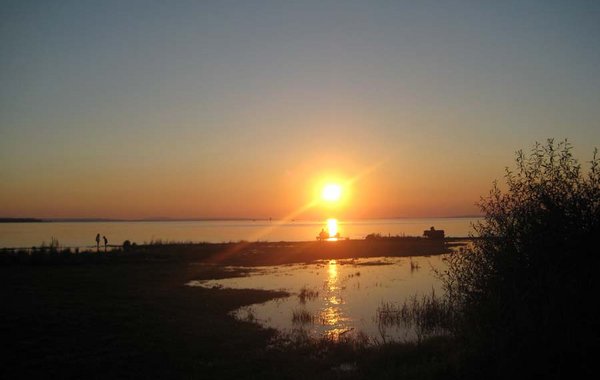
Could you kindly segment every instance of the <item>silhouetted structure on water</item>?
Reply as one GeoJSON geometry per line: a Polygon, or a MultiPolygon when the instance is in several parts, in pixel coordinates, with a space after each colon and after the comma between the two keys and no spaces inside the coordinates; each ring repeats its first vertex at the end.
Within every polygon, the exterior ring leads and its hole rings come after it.
{"type": "Polygon", "coordinates": [[[427,237],[431,239],[444,239],[445,235],[445,234],[444,230],[434,230],[436,229],[432,226],[429,230],[425,230],[423,234],[424,237],[427,237]]]}

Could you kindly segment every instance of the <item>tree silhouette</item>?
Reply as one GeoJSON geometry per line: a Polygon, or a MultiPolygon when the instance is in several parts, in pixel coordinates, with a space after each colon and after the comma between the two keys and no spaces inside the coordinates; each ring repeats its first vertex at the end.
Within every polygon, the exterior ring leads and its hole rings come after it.
{"type": "Polygon", "coordinates": [[[480,208],[485,214],[484,220],[475,226],[477,239],[463,252],[450,255],[448,269],[443,278],[448,297],[456,312],[455,333],[465,344],[467,358],[478,361],[476,367],[504,378],[520,375],[543,375],[556,378],[566,377],[574,371],[592,372],[593,348],[598,346],[598,313],[594,311],[599,289],[600,187],[600,169],[596,149],[586,175],[582,175],[581,166],[572,155],[572,146],[565,140],[557,144],[551,139],[544,145],[536,143],[529,155],[517,151],[515,171],[506,170],[506,187],[504,191],[495,183],[489,195],[480,200],[480,208]]]}

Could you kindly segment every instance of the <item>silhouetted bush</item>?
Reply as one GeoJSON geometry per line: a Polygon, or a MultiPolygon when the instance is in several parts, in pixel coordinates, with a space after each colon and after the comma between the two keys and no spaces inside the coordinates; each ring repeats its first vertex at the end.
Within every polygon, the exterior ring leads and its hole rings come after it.
{"type": "Polygon", "coordinates": [[[507,168],[505,192],[495,184],[488,197],[481,199],[480,206],[485,215],[485,219],[474,227],[480,237],[463,253],[453,253],[449,260],[449,268],[443,278],[449,299],[460,314],[454,327],[456,335],[463,341],[472,368],[482,368],[478,376],[503,378],[540,375],[556,378],[568,377],[578,372],[592,373],[593,350],[598,344],[598,313],[594,310],[599,288],[598,266],[599,262],[598,241],[600,234],[600,169],[596,149],[587,175],[581,175],[581,166],[572,156],[571,147],[566,141],[556,144],[550,139],[545,146],[536,143],[528,157],[521,151],[517,152],[515,172],[507,168]]]}
{"type": "Polygon", "coordinates": [[[122,245],[123,252],[124,251],[129,251],[131,248],[131,242],[129,240],[125,240],[122,245]]]}
{"type": "Polygon", "coordinates": [[[366,234],[365,240],[377,240],[382,238],[382,235],[378,233],[371,233],[367,235],[366,234]]]}

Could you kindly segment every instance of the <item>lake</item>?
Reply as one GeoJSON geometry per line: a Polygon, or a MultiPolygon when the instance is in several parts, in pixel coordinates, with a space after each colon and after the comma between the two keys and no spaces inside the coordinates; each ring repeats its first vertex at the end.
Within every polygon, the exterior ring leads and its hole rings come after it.
{"type": "MultiPolygon", "coordinates": [[[[126,240],[140,244],[161,240],[165,242],[206,242],[217,243],[243,240],[252,241],[313,241],[321,229],[327,225],[326,221],[288,221],[284,222],[263,220],[218,220],[216,221],[138,221],[108,222],[55,222],[33,223],[0,223],[0,248],[28,248],[50,242],[53,238],[57,239],[62,247],[78,247],[82,248],[95,246],[95,237],[98,233],[108,238],[109,244],[120,245],[126,240]]],[[[338,220],[338,231],[342,238],[362,239],[369,234],[421,236],[424,230],[433,227],[445,230],[446,236],[461,237],[467,236],[472,230],[471,225],[481,218],[399,218],[395,219],[338,220]]]]}
{"type": "Polygon", "coordinates": [[[383,323],[378,317],[378,308],[385,307],[389,310],[399,310],[405,300],[414,295],[444,294],[441,284],[433,269],[445,270],[444,255],[406,258],[394,258],[390,257],[342,260],[324,260],[310,264],[297,264],[256,268],[249,276],[205,281],[192,281],[186,285],[216,288],[282,290],[289,292],[290,296],[242,308],[233,313],[238,319],[253,321],[265,327],[273,328],[288,334],[305,334],[312,337],[326,337],[336,340],[343,336],[355,336],[359,334],[377,342],[400,341],[413,341],[417,339],[417,333],[413,326],[383,323]]]}

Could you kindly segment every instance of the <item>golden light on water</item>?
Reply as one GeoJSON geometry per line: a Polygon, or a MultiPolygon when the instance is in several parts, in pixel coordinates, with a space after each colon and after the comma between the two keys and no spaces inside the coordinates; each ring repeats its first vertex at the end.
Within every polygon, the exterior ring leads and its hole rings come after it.
{"type": "Polygon", "coordinates": [[[320,315],[320,319],[322,323],[328,326],[335,326],[339,321],[340,317],[339,308],[337,307],[328,307],[321,311],[320,315]]]}
{"type": "Polygon", "coordinates": [[[327,332],[328,337],[336,341],[338,340],[340,336],[351,330],[348,324],[348,318],[343,315],[341,307],[344,302],[340,294],[341,289],[338,268],[338,264],[336,260],[330,260],[328,266],[328,276],[325,289],[327,293],[324,298],[326,301],[326,307],[322,309],[319,314],[319,318],[322,324],[330,327],[327,332]]]}
{"type": "Polygon", "coordinates": [[[339,303],[336,296],[339,289],[338,278],[338,269],[336,260],[330,260],[328,267],[328,276],[326,284],[327,295],[325,298],[329,306],[322,310],[320,314],[321,320],[325,325],[334,326],[340,321],[340,314],[339,303]]]}
{"type": "Polygon", "coordinates": [[[327,220],[327,230],[329,237],[329,239],[336,239],[339,237],[338,232],[338,223],[337,219],[333,218],[331,218],[327,220]]]}
{"type": "Polygon", "coordinates": [[[338,278],[337,264],[336,260],[331,260],[329,261],[328,272],[328,291],[332,291],[336,290],[338,278]]]}

